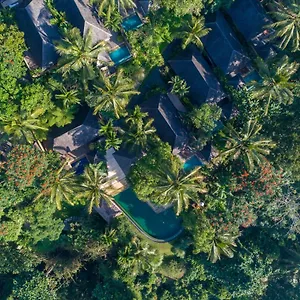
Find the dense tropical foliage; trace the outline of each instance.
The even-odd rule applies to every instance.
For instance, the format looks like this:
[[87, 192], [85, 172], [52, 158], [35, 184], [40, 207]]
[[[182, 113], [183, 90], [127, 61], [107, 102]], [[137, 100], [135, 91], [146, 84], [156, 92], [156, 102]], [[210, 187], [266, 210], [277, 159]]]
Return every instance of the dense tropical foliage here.
[[[105, 42], [93, 43], [90, 30], [84, 36], [66, 20], [66, 15], [55, 9], [56, 1], [46, 0], [46, 4], [53, 17], [51, 23], [57, 25], [62, 38], [54, 44], [60, 57], [57, 64], [46, 70], [28, 70], [23, 58], [26, 47], [24, 36], [16, 24], [13, 10], [0, 9], [0, 299], [125, 299], [160, 299], [164, 300], [185, 299], [298, 299], [300, 294], [300, 204], [299, 200], [300, 178], [300, 137], [299, 36], [299, 2], [292, 0], [277, 0], [263, 1], [264, 9], [268, 10], [272, 23], [262, 30], [269, 30], [271, 43], [278, 54], [270, 59], [262, 60], [248, 41], [237, 35], [252, 61], [251, 66], [259, 76], [247, 84], [234, 86], [230, 77], [211, 67], [227, 96], [218, 103], [195, 104], [188, 82], [173, 72], [168, 61], [192, 49], [206, 50], [201, 39], [210, 31], [205, 25], [206, 15], [221, 8], [223, 14], [233, 0], [154, 0], [142, 26], [132, 31], [121, 31], [122, 18], [131, 13], [137, 3], [130, 0], [90, 1], [104, 26], [118, 32], [119, 43], [126, 39], [133, 58], [120, 66], [110, 66], [102, 55], [110, 46]], [[116, 201], [120, 172], [111, 172], [117, 162], [128, 171], [120, 181], [125, 188], [129, 186], [148, 209], [152, 208], [161, 216], [172, 215], [183, 226], [180, 235], [167, 243], [158, 243], [139, 232], [125, 214], [104, 220], [98, 213], [101, 206], [107, 212], [117, 210]], [[179, 153], [168, 143], [162, 141], [162, 136], [153, 107], [146, 112], [144, 103], [169, 92], [176, 96], [171, 104], [180, 108], [176, 121], [183, 123], [185, 150]], [[90, 109], [98, 126], [94, 128], [98, 134], [89, 145], [75, 151], [76, 160], [72, 148], [57, 152], [51, 150], [56, 137], [75, 128], [90, 128], [86, 115]], [[157, 110], [162, 115], [167, 113], [160, 105]], [[195, 165], [186, 164], [192, 156]], [[211, 63], [205, 50], [203, 58]]]

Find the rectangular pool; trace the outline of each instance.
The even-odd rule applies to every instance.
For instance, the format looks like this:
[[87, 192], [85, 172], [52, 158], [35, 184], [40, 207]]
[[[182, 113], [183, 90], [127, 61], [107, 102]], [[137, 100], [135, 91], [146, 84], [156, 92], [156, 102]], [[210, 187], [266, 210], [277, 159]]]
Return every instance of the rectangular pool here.
[[123, 18], [122, 25], [123, 29], [126, 31], [134, 30], [142, 26], [143, 24], [142, 19], [141, 21], [140, 17], [136, 14], [129, 16], [124, 19]]
[[114, 63], [116, 65], [118, 65], [125, 62], [129, 60], [132, 56], [129, 50], [125, 44], [117, 49], [109, 53], [109, 55], [111, 59]]
[[190, 171], [199, 166], [203, 166], [203, 162], [195, 155], [194, 155], [191, 157], [186, 161], [185, 162], [183, 166], [183, 169], [186, 171]]

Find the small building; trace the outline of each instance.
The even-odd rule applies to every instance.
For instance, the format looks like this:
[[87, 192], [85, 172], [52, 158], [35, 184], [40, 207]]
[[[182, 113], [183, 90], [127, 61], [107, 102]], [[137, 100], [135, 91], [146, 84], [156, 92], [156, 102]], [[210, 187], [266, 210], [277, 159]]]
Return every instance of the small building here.
[[170, 100], [166, 95], [155, 95], [149, 99], [145, 102], [141, 104], [142, 111], [148, 112], [150, 118], [153, 118], [154, 120], [153, 124], [157, 131], [157, 133], [164, 142], [168, 142], [171, 146], [173, 150], [173, 154], [178, 154], [185, 147], [188, 140], [188, 136], [186, 131], [180, 118], [179, 114], [177, 110]]
[[169, 61], [169, 63], [175, 74], [185, 80], [190, 88], [189, 93], [191, 99], [194, 104], [200, 105], [206, 102], [211, 103], [217, 103], [226, 97], [223, 91], [219, 82], [214, 75], [210, 67], [199, 51], [195, 49], [190, 49], [185, 51], [180, 55]]
[[16, 19], [20, 30], [24, 32], [25, 40], [26, 44], [29, 49], [25, 56], [25, 60], [29, 68], [39, 67], [45, 69], [57, 63], [58, 55], [55, 49], [54, 42], [60, 39], [60, 35], [57, 26], [51, 24], [51, 14], [45, 4], [44, 0], [32, 0], [25, 8], [16, 8]]
[[109, 41], [112, 35], [109, 30], [108, 31], [100, 21], [96, 13], [93, 13], [92, 9], [89, 5], [88, 0], [54, 0], [55, 6], [59, 11], [65, 12], [67, 19], [71, 24], [79, 29], [82, 35], [85, 35], [90, 29], [92, 33], [92, 40], [94, 44], [100, 41]]
[[261, 4], [258, 0], [239, 0], [233, 2], [231, 6], [227, 11], [233, 22], [237, 28], [243, 35], [248, 42], [251, 42], [258, 53], [263, 59], [267, 59], [269, 57], [274, 55], [275, 51], [272, 47], [268, 41], [269, 37], [273, 30], [264, 28], [265, 26], [270, 24], [271, 22], [270, 18], [268, 17]]
[[99, 131], [100, 127], [97, 118], [92, 114], [91, 110], [82, 124], [55, 138], [53, 142], [53, 150], [58, 152], [63, 155], [68, 156], [74, 160], [85, 155], [89, 151], [88, 144], [96, 140], [99, 136]]
[[250, 60], [245, 54], [243, 50], [242, 46], [236, 37], [233, 31], [226, 20], [221, 12], [217, 12], [208, 16], [206, 20], [206, 26], [212, 29], [207, 35], [202, 38], [203, 43], [208, 56], [214, 63], [218, 67], [227, 75], [234, 76], [238, 74], [242, 75], [249, 72], [250, 64]]

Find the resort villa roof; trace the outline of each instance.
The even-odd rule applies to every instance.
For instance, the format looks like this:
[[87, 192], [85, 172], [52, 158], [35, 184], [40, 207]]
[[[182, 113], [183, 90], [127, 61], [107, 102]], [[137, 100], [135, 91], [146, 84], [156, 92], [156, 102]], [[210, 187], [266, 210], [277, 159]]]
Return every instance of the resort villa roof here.
[[249, 64], [250, 60], [243, 52], [242, 46], [235, 36], [232, 30], [222, 14], [223, 13], [218, 12], [209, 16], [208, 16], [206, 25], [212, 30], [202, 39], [203, 43], [208, 55], [217, 66], [226, 74], [233, 76], [237, 74], [244, 68]]
[[53, 42], [60, 39], [58, 28], [50, 22], [51, 18], [51, 14], [47, 8], [43, 0], [33, 0], [24, 8], [20, 8], [16, 9], [16, 17], [18, 25], [20, 30], [24, 32], [25, 40], [30, 52], [30, 56], [38, 66], [44, 69], [56, 63], [58, 56], [55, 50]]
[[96, 117], [90, 111], [82, 124], [59, 136], [54, 139], [53, 150], [54, 150], [62, 154], [67, 154], [76, 150], [83, 146], [88, 144], [98, 137], [99, 125]]
[[149, 99], [145, 102], [141, 104], [142, 109], [148, 113], [150, 117], [154, 119], [153, 123], [157, 131], [157, 133], [164, 142], [168, 142], [172, 147], [174, 155], [175, 154], [179, 153], [185, 145], [187, 141], [187, 133], [184, 129], [183, 125], [179, 117], [179, 113], [178, 112], [170, 100], [166, 95], [155, 95]]
[[271, 46], [266, 42], [271, 32], [271, 29], [264, 29], [264, 27], [272, 22], [265, 12], [261, 4], [258, 0], [239, 0], [233, 2], [228, 12], [233, 22], [239, 30], [243, 35], [247, 41], [251, 41], [258, 52], [263, 58], [267, 58], [270, 52], [274, 51]]
[[113, 153], [113, 155], [115, 159], [125, 175], [127, 175], [129, 172], [131, 167], [135, 162], [137, 160], [136, 156], [123, 149], [122, 149]]
[[92, 33], [92, 40], [94, 44], [100, 41], [108, 41], [112, 35], [104, 26], [95, 15], [92, 10], [88, 3], [88, 0], [55, 0], [55, 5], [59, 11], [62, 11], [66, 13], [67, 20], [74, 26], [80, 29], [82, 35], [86, 34], [89, 29]]
[[181, 55], [169, 61], [169, 63], [176, 74], [187, 82], [187, 84], [190, 88], [189, 93], [193, 102], [196, 104], [200, 105], [205, 102], [209, 102], [216, 103], [222, 100], [225, 96], [220, 84], [214, 75], [210, 67], [203, 57], [199, 51], [195, 50], [196, 51], [186, 51]]

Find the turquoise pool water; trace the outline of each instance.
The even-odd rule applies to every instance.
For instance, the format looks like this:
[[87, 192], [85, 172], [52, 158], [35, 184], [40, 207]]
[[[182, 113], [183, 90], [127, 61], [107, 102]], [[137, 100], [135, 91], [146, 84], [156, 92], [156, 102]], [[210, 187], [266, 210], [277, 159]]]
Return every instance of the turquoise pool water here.
[[138, 227], [144, 232], [150, 236], [158, 240], [162, 241], [167, 241], [178, 235], [182, 230], [181, 222], [179, 218], [177, 218], [172, 208], [170, 208], [160, 213], [155, 213], [151, 207], [147, 203], [142, 201], [138, 199], [136, 195], [132, 189], [127, 189], [114, 197], [115, 201], [121, 208], [129, 218], [131, 218]]
[[126, 32], [127, 31], [134, 30], [142, 26], [143, 24], [143, 23], [137, 14], [135, 14], [125, 18], [122, 22], [122, 26]]
[[183, 169], [186, 171], [190, 171], [194, 169], [194, 168], [199, 166], [203, 166], [203, 164], [201, 160], [195, 155], [194, 155], [186, 161], [183, 166]]
[[248, 75], [243, 78], [244, 82], [247, 84], [251, 82], [252, 81], [260, 81], [261, 77], [259, 75], [256, 71], [252, 71], [252, 72], [248, 74]]
[[111, 59], [114, 63], [116, 65], [120, 64], [130, 59], [131, 58], [131, 54], [129, 50], [126, 45], [125, 45], [111, 52], [109, 55]]

